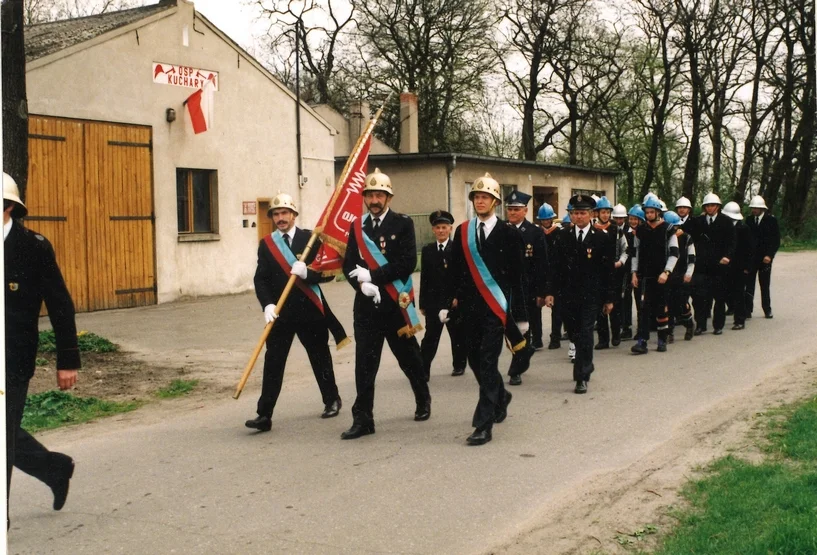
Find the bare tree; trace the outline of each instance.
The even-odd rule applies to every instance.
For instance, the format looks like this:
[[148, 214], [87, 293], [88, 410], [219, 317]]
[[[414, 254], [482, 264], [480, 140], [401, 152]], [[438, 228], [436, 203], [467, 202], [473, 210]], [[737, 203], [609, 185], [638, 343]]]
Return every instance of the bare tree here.
[[2, 107], [3, 129], [3, 170], [15, 179], [20, 189], [21, 198], [25, 199], [28, 170], [28, 116], [26, 90], [25, 67], [24, 28], [23, 26], [24, 10], [23, 0], [3, 0], [0, 15], [2, 19]]
[[346, 34], [355, 28], [356, 0], [254, 0], [255, 4], [260, 8], [262, 17], [269, 21], [268, 44], [269, 51], [275, 53], [274, 67], [288, 84], [291, 80], [293, 62], [297, 47], [305, 72], [306, 82], [314, 88], [314, 94], [308, 100], [320, 103], [327, 103], [338, 109], [342, 109], [346, 99], [338, 79], [341, 50], [344, 46]]
[[144, 5], [146, 0], [24, 0], [24, 24], [28, 25], [45, 22], [75, 18], [122, 10]]

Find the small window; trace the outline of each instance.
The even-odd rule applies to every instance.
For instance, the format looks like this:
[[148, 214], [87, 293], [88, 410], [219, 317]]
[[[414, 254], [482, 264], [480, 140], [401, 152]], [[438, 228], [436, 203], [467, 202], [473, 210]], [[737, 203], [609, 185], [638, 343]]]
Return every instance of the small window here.
[[177, 208], [178, 230], [179, 234], [204, 233], [217, 233], [218, 210], [217, 195], [217, 174], [216, 170], [184, 169], [178, 168], [177, 173]]

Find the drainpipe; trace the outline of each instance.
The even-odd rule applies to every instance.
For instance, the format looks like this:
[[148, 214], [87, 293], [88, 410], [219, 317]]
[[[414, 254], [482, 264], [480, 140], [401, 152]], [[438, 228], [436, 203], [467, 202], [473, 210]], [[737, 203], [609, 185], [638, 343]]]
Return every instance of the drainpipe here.
[[453, 172], [456, 167], [456, 154], [453, 154], [451, 159], [447, 166], [447, 211], [453, 214], [452, 203], [452, 176]]

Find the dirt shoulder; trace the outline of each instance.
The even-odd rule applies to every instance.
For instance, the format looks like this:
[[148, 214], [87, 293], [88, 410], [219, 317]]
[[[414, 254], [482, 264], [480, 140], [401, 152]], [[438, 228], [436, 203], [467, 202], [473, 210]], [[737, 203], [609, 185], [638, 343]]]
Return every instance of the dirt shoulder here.
[[[522, 530], [513, 539], [487, 552], [504, 554], [559, 553], [568, 554], [591, 553], [627, 553], [652, 550], [661, 536], [672, 530], [675, 520], [671, 515], [673, 509], [684, 503], [678, 492], [687, 481], [699, 475], [700, 469], [720, 457], [732, 454], [751, 460], [760, 458], [758, 444], [765, 429], [759, 419], [769, 409], [814, 395], [817, 376], [817, 354], [813, 353], [774, 371], [754, 387], [737, 393], [725, 402], [692, 417], [675, 432], [672, 439], [627, 468], [597, 475], [579, 484], [555, 503], [522, 525]], [[657, 533], [635, 534], [649, 526], [657, 528]]]

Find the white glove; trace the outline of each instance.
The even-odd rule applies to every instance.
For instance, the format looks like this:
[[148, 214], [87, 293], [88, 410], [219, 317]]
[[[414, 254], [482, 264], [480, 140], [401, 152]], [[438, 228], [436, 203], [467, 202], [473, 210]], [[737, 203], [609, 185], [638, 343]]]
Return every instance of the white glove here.
[[529, 322], [519, 322], [518, 321], [517, 326], [520, 332], [524, 335], [529, 329]]
[[369, 297], [372, 297], [375, 304], [379, 304], [381, 302], [381, 298], [379, 288], [371, 283], [365, 282], [361, 284], [360, 289], [363, 294]]
[[350, 277], [355, 278], [361, 283], [371, 283], [371, 274], [369, 270], [356, 265], [356, 269], [352, 270], [349, 274]]
[[307, 278], [307, 267], [305, 263], [300, 261], [296, 261], [298, 262], [293, 263], [291, 270], [291, 274], [296, 276], [304, 280]]
[[264, 309], [264, 315], [266, 323], [270, 323], [274, 321], [279, 315], [275, 312], [276, 306], [273, 304], [267, 304]]
[[450, 321], [450, 320], [449, 316], [448, 318], [449, 310], [445, 309], [441, 310], [440, 309], [438, 316], [441, 323], [446, 323]]

